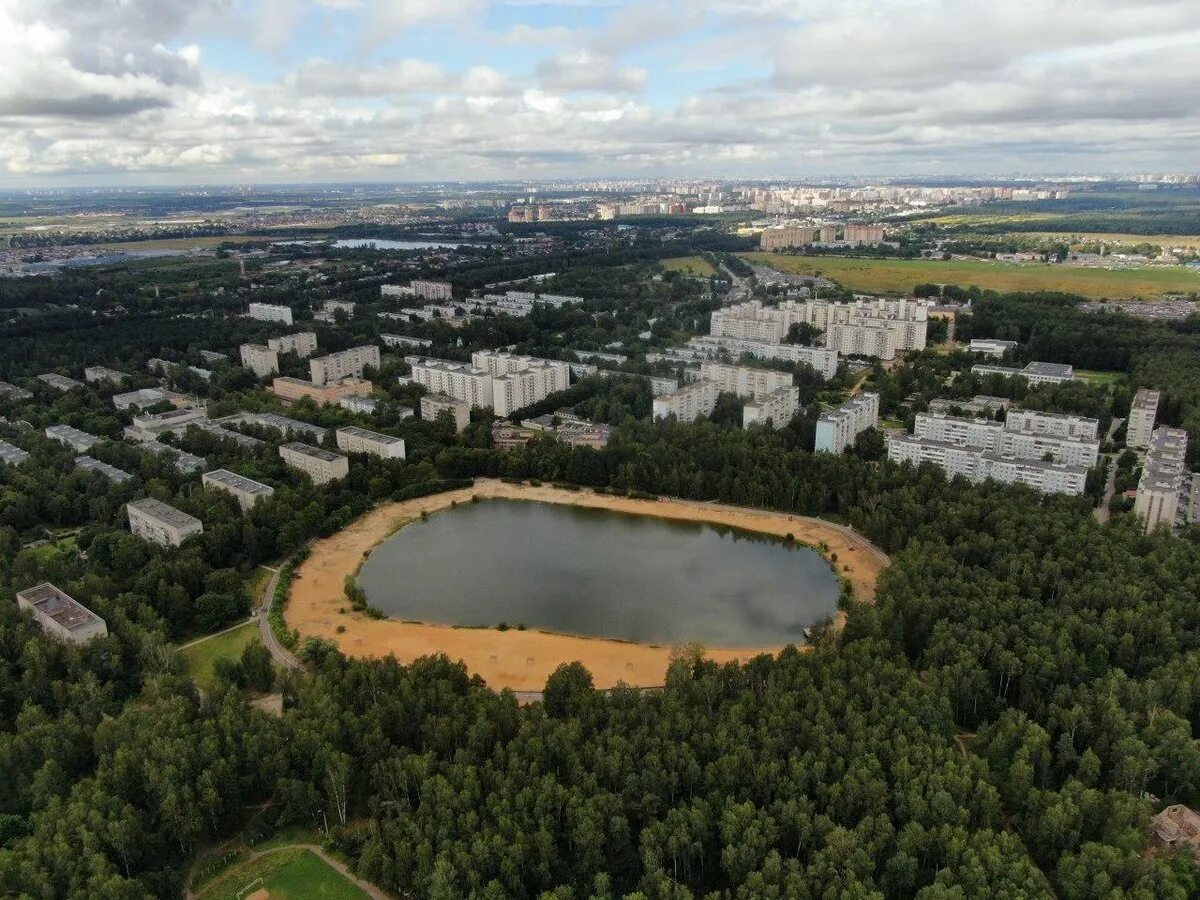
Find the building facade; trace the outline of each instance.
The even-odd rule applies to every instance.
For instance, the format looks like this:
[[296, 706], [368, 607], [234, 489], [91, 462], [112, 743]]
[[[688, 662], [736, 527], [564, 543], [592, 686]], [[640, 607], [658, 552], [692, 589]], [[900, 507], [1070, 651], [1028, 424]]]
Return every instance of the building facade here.
[[1142, 388], [1137, 391], [1132, 401], [1127, 424], [1126, 441], [1127, 447], [1137, 449], [1149, 448], [1156, 421], [1158, 407], [1161, 400], [1161, 391]]
[[337, 429], [336, 440], [338, 448], [346, 453], [364, 453], [387, 459], [405, 459], [405, 441], [401, 438], [372, 431], [355, 426], [347, 426]]
[[266, 345], [252, 344], [242, 344], [239, 348], [240, 357], [242, 365], [254, 372], [257, 377], [263, 378], [279, 373], [279, 365], [278, 352]]
[[279, 448], [279, 455], [286, 464], [307, 474], [315, 484], [321, 485], [347, 477], [349, 470], [348, 458], [327, 450], [298, 442], [284, 443]]
[[268, 339], [267, 346], [278, 354], [287, 353], [293, 353], [302, 359], [310, 356], [317, 350], [317, 338], [314, 332], [301, 332]]
[[263, 303], [253, 302], [249, 304], [247, 315], [251, 318], [263, 321], [274, 321], [289, 325], [293, 324], [293, 312], [290, 307]]
[[743, 428], [747, 429], [754, 425], [769, 425], [777, 428], [785, 426], [796, 416], [800, 409], [799, 388], [786, 386], [756, 396], [743, 406]]
[[653, 417], [656, 421], [673, 415], [681, 422], [691, 422], [697, 418], [710, 416], [715, 407], [719, 392], [718, 386], [710, 381], [699, 381], [684, 386], [673, 393], [654, 398], [653, 403]]
[[793, 377], [791, 373], [772, 370], [726, 364], [712, 361], [702, 361], [700, 375], [701, 380], [715, 382], [722, 392], [732, 393], [741, 398], [756, 399], [783, 389], [793, 387]]
[[1015, 350], [1019, 344], [1015, 341], [992, 339], [971, 339], [969, 346], [969, 352], [995, 358], [1001, 358], [1008, 352]]
[[818, 420], [815, 435], [814, 452], [824, 452], [839, 454], [853, 446], [858, 434], [878, 425], [880, 398], [879, 394], [872, 392], [863, 392], [849, 400], [836, 409], [822, 413]]
[[1025, 484], [1045, 493], [1082, 495], [1086, 487], [1087, 470], [1083, 467], [1037, 459], [1018, 459], [946, 441], [920, 438], [913, 435], [900, 435], [892, 434], [887, 437], [887, 458], [893, 462], [918, 464], [929, 462], [943, 469], [949, 479], [960, 476], [976, 483], [991, 479], [1008, 484]]
[[470, 404], [466, 402], [444, 394], [428, 394], [421, 397], [420, 402], [420, 414], [422, 420], [430, 421], [434, 420], [444, 411], [449, 411], [454, 422], [456, 432], [461, 433], [466, 427], [470, 420]]
[[45, 633], [60, 640], [83, 645], [94, 639], [107, 635], [107, 627], [103, 619], [49, 582], [17, 592], [16, 598], [19, 608], [31, 611], [34, 618]]
[[370, 396], [373, 390], [371, 382], [350, 378], [342, 381], [320, 385], [301, 379], [285, 376], [273, 378], [271, 391], [285, 403], [293, 403], [305, 397], [312, 399], [319, 406], [336, 404], [345, 396]]
[[274, 488], [224, 469], [220, 469], [202, 474], [202, 484], [206, 487], [215, 489], [233, 495], [242, 511], [247, 511], [253, 508], [259, 500], [273, 496]]
[[161, 546], [178, 546], [189, 537], [203, 533], [203, 526], [199, 519], [158, 500], [150, 497], [125, 504], [131, 533]]
[[367, 367], [378, 369], [380, 364], [380, 349], [374, 345], [364, 345], [310, 360], [310, 378], [314, 385], [322, 386], [328, 383], [352, 378], [361, 379]]
[[1188, 436], [1183, 429], [1161, 426], [1152, 433], [1137, 491], [1134, 508], [1135, 513], [1144, 521], [1148, 533], [1163, 525], [1173, 528], [1183, 511], [1187, 519], [1185, 495], [1190, 493], [1191, 481], [1186, 466]]

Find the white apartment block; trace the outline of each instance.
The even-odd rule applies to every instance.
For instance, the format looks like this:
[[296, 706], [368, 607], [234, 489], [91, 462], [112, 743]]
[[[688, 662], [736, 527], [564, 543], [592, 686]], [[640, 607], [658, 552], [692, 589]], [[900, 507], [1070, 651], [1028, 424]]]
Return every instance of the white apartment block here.
[[385, 334], [381, 334], [380, 338], [384, 345], [390, 348], [396, 348], [400, 347], [422, 349], [426, 349], [432, 346], [432, 340], [403, 335]]
[[[710, 332], [712, 336], [768, 343], [780, 343], [786, 335], [788, 328], [783, 318], [766, 314], [760, 304], [753, 302], [712, 312], [710, 319]], [[746, 309], [752, 306], [757, 309]]]
[[379, 401], [373, 398], [350, 395], [342, 397], [336, 402], [338, 406], [349, 411], [368, 415], [374, 413], [378, 407]]
[[131, 474], [112, 465], [86, 455], [80, 455], [75, 458], [75, 466], [77, 470], [82, 470], [99, 474], [114, 483], [120, 484], [129, 481], [133, 478]]
[[470, 422], [470, 404], [466, 402], [444, 394], [430, 394], [421, 397], [420, 402], [421, 420], [434, 421], [442, 411], [448, 410], [451, 414], [457, 433], [461, 433]]
[[1186, 469], [1187, 433], [1181, 429], [1162, 426], [1155, 429], [1151, 437], [1137, 492], [1134, 508], [1135, 513], [1145, 521], [1147, 533], [1152, 532], [1161, 524], [1173, 527], [1184, 503], [1182, 498], [1190, 488], [1191, 480]]
[[268, 346], [256, 344], [242, 344], [239, 348], [240, 357], [242, 365], [254, 372], [257, 377], [262, 378], [277, 374], [279, 370], [278, 352]]
[[699, 417], [707, 417], [714, 411], [720, 389], [714, 382], [700, 381], [683, 386], [673, 393], [654, 398], [653, 403], [653, 419], [658, 420], [673, 415], [681, 422], [690, 422]]
[[1045, 435], [1062, 438], [1070, 438], [1086, 440], [1097, 440], [1099, 433], [1099, 420], [1071, 414], [1049, 413], [1035, 410], [1009, 409], [1005, 422], [1006, 430]]
[[171, 409], [163, 413], [134, 415], [131, 426], [125, 427], [124, 434], [126, 439], [138, 442], [149, 442], [158, 440], [164, 433], [182, 434], [191, 424], [199, 425], [207, 422], [207, 411], [202, 408]]
[[1149, 447], [1156, 420], [1158, 407], [1161, 399], [1161, 391], [1142, 388], [1137, 391], [1132, 401], [1127, 424], [1126, 445], [1130, 448], [1143, 449]]
[[78, 453], [85, 452], [96, 444], [101, 442], [102, 438], [87, 433], [68, 425], [56, 425], [45, 428], [45, 436], [65, 445]]
[[792, 387], [794, 377], [788, 372], [733, 365], [710, 361], [703, 361], [701, 365], [700, 379], [717, 383], [721, 392], [733, 393], [741, 398], [757, 399], [779, 390]]
[[1099, 457], [1099, 442], [1094, 439], [1055, 436], [1044, 431], [1030, 431], [1018, 430], [1022, 425], [1045, 426], [1054, 419], [1053, 415], [1032, 411], [1021, 411], [1032, 413], [1027, 416], [1017, 416], [1010, 411], [1010, 419], [1004, 425], [984, 419], [954, 417], [943, 413], [921, 413], [916, 416], [913, 435], [920, 440], [941, 441], [1002, 456], [1025, 460], [1039, 460], [1049, 455], [1054, 462], [1087, 468], [1094, 467]]
[[164, 402], [180, 402], [186, 399], [182, 395], [159, 388], [144, 388], [133, 391], [114, 395], [112, 401], [115, 407], [120, 410], [125, 410], [131, 407], [146, 408]]
[[541, 400], [553, 393], [567, 389], [570, 384], [570, 366], [567, 362], [515, 355], [496, 351], [478, 351], [472, 354], [472, 365], [493, 375], [493, 409], [496, 415], [506, 417], [514, 412]]
[[84, 369], [84, 377], [86, 382], [93, 384], [107, 382], [114, 384], [118, 384], [126, 377], [125, 373], [102, 366], [92, 366]]
[[347, 457], [339, 455], [327, 450], [298, 442], [285, 443], [279, 447], [279, 455], [287, 465], [306, 473], [315, 484], [321, 485], [346, 477], [349, 472], [349, 461]]
[[916, 414], [913, 433], [916, 438], [923, 440], [946, 442], [969, 448], [990, 452], [999, 452], [1004, 426], [991, 420], [971, 418], [961, 418], [941, 413], [926, 413]]
[[1056, 437], [1047, 435], [1006, 430], [1001, 432], [1000, 455], [1026, 460], [1042, 459], [1049, 455], [1054, 462], [1089, 468], [1095, 466], [1099, 458], [1099, 442], [1095, 440]]
[[[408, 286], [399, 287], [395, 286], [384, 286], [381, 290], [382, 296], [414, 297], [430, 301], [449, 301], [453, 299], [453, 285], [448, 282], [440, 282], [428, 280], [412, 280]], [[384, 290], [384, 288], [391, 288], [391, 290]]]
[[325, 301], [322, 307], [322, 311], [329, 316], [332, 320], [336, 312], [340, 311], [345, 313], [347, 317], [351, 317], [355, 316], [356, 306], [355, 302], [329, 299]]
[[777, 428], [788, 424], [800, 410], [799, 389], [795, 387], [782, 387], [773, 391], [759, 394], [756, 398], [752, 399], [743, 406], [743, 428], [749, 428], [753, 425], [770, 425]]
[[1001, 358], [1008, 352], [1016, 349], [1018, 345], [1016, 341], [993, 339], [972, 339], [968, 347], [969, 352], [995, 358]]
[[1039, 362], [1030, 362], [1022, 369], [989, 364], [977, 364], [972, 367], [972, 373], [980, 375], [999, 375], [1006, 378], [1019, 376], [1025, 378], [1032, 384], [1059, 384], [1074, 380], [1073, 366], [1066, 364]]
[[293, 313], [291, 308], [286, 306], [252, 302], [248, 308], [248, 317], [264, 321], [276, 321], [289, 325], [293, 324]]
[[203, 533], [201, 520], [156, 499], [148, 497], [125, 505], [131, 532], [136, 535], [161, 546], [179, 546], [186, 538]]
[[365, 368], [369, 366], [378, 369], [380, 364], [380, 349], [374, 345], [364, 345], [310, 360], [310, 376], [312, 383], [319, 386], [349, 378], [362, 378]]
[[899, 463], [907, 462], [917, 465], [923, 462], [930, 462], [944, 470], [948, 478], [961, 476], [977, 484], [989, 478], [1006, 484], [1023, 483], [1045, 493], [1082, 494], [1086, 486], [1087, 471], [1084, 467], [1032, 459], [1017, 459], [945, 441], [893, 434], [887, 436], [887, 454], [889, 460]]
[[307, 358], [317, 350], [317, 335], [313, 332], [301, 332], [268, 339], [267, 346], [278, 354], [287, 353], [294, 353], [300, 358]]
[[250, 510], [259, 500], [271, 497], [274, 493], [274, 488], [224, 469], [203, 473], [202, 478], [203, 486], [225, 492], [235, 497], [239, 506], [244, 512]]
[[874, 392], [864, 392], [852, 398], [835, 410], [824, 412], [818, 419], [815, 436], [814, 452], [824, 452], [840, 454], [853, 445], [858, 434], [878, 425], [880, 400], [879, 394]]
[[355, 426], [347, 426], [338, 429], [336, 433], [336, 441], [339, 449], [347, 453], [364, 453], [387, 459], [405, 459], [405, 441], [401, 438], [372, 431]]
[[715, 358], [726, 354], [735, 358], [745, 354], [758, 359], [802, 363], [811, 366], [825, 381], [835, 375], [838, 367], [838, 354], [836, 350], [821, 348], [813, 348], [795, 344], [776, 344], [713, 336], [693, 336], [684, 348], [675, 348], [694, 358]]
[[31, 611], [34, 618], [45, 633], [58, 639], [78, 644], [84, 644], [95, 638], [107, 635], [107, 628], [104, 620], [49, 582], [17, 592], [16, 599], [19, 608]]
[[468, 404], [468, 406], [493, 407], [493, 376], [486, 370], [475, 367], [470, 364], [446, 360], [410, 356], [405, 358], [411, 367], [411, 380], [425, 387], [430, 394], [445, 395]]

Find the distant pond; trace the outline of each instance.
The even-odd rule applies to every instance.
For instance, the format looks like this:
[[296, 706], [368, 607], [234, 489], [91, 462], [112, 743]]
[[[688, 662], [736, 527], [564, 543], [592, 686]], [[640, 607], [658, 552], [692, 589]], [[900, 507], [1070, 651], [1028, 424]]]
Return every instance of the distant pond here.
[[460, 505], [407, 525], [374, 549], [356, 579], [372, 604], [394, 619], [446, 624], [494, 626], [502, 622], [575, 635], [614, 638], [666, 645], [694, 639], [715, 647], [751, 647], [803, 643], [805, 628], [835, 613], [839, 584], [827, 561], [816, 551], [771, 537], [715, 526], [539, 502], [488, 500]]

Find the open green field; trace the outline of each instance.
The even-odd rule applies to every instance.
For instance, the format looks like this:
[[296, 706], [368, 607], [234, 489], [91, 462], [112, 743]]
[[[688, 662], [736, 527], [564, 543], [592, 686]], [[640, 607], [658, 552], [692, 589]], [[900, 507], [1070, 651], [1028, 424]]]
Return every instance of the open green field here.
[[1084, 370], [1076, 369], [1075, 374], [1077, 378], [1090, 384], [1101, 385], [1112, 385], [1124, 382], [1128, 377], [1126, 373], [1122, 372]]
[[231, 867], [197, 892], [198, 900], [242, 900], [260, 890], [265, 890], [270, 900], [366, 900], [367, 894], [307, 849], [294, 847], [272, 851]]
[[665, 271], [676, 271], [686, 275], [705, 277], [711, 277], [718, 274], [715, 268], [706, 260], [699, 256], [688, 256], [661, 260], [660, 263]]
[[1158, 246], [1200, 248], [1200, 235], [1151, 235], [1121, 232], [1082, 232], [1014, 231], [1013, 236], [1028, 237], [1057, 241], [1066, 241], [1070, 244], [1105, 242], [1119, 242], [1133, 245], [1142, 244], [1149, 244]]
[[827, 276], [853, 290], [883, 293], [907, 293], [920, 283], [954, 284], [965, 287], [971, 285], [998, 291], [1064, 291], [1095, 299], [1112, 298], [1157, 297], [1170, 292], [1200, 292], [1200, 271], [1181, 268], [1141, 268], [1113, 270], [1040, 264], [1001, 263], [978, 260], [911, 260], [789, 256], [766, 253], [740, 254], [751, 261], [798, 274]]
[[213, 667], [218, 659], [238, 660], [245, 646], [259, 635], [259, 627], [257, 622], [247, 622], [233, 629], [199, 641], [180, 650], [188, 670], [202, 690], [208, 690], [213, 686]]

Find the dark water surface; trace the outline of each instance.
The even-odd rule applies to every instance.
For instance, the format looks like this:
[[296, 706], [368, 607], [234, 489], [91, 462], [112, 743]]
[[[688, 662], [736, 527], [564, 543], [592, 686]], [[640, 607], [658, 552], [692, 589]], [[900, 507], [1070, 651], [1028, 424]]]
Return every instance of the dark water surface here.
[[770, 538], [699, 524], [536, 502], [488, 500], [460, 505], [406, 526], [374, 549], [357, 577], [371, 604], [396, 619], [448, 624], [493, 626], [502, 622], [572, 634], [664, 644], [694, 639], [713, 646], [765, 646], [804, 641], [803, 629], [835, 612], [838, 587], [835, 575], [818, 552]]

